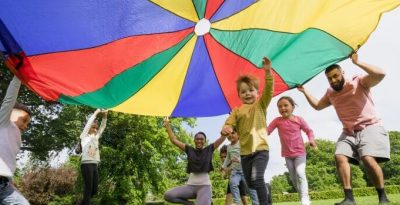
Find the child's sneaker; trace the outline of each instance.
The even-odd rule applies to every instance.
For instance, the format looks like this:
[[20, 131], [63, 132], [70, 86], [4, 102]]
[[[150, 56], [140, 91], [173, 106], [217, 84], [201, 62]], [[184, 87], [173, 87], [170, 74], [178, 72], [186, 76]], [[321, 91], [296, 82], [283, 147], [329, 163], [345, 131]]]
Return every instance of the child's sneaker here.
[[311, 205], [311, 202], [309, 201], [303, 201], [302, 200], [301, 205]]
[[301, 200], [301, 205], [311, 205], [311, 202], [308, 196], [307, 197], [303, 197]]

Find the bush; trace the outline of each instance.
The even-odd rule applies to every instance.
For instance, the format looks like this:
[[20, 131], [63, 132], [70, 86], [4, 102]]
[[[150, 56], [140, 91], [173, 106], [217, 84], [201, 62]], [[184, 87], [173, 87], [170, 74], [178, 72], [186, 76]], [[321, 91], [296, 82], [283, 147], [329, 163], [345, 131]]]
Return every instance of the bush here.
[[75, 196], [70, 195], [62, 197], [60, 197], [56, 195], [52, 200], [52, 201], [47, 204], [50, 205], [70, 205], [75, 204], [73, 203], [77, 200], [73, 197]]
[[62, 167], [57, 169], [51, 168], [43, 168], [26, 173], [21, 179], [19, 185], [20, 190], [23, 194], [30, 202], [33, 205], [42, 205], [47, 204], [55, 199], [65, 201], [71, 201], [73, 197], [62, 198], [69, 195], [73, 195], [74, 188], [77, 175], [76, 171], [71, 168]]

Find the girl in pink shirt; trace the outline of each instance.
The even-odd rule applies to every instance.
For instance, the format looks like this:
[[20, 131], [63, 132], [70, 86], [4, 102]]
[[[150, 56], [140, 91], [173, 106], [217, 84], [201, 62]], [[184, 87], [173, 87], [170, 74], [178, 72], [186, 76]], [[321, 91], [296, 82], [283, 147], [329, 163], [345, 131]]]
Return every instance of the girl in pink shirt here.
[[282, 148], [282, 156], [285, 157], [287, 167], [288, 167], [290, 178], [294, 186], [300, 195], [302, 205], [309, 205], [310, 201], [308, 191], [308, 185], [305, 171], [306, 165], [306, 152], [304, 147], [304, 143], [301, 133], [302, 129], [307, 134], [309, 141], [311, 147], [316, 148], [316, 144], [314, 141], [314, 136], [313, 132], [306, 123], [303, 118], [293, 115], [293, 111], [296, 104], [291, 97], [283, 96], [278, 100], [277, 105], [281, 116], [274, 119], [268, 126], [268, 134], [272, 133], [277, 127]]

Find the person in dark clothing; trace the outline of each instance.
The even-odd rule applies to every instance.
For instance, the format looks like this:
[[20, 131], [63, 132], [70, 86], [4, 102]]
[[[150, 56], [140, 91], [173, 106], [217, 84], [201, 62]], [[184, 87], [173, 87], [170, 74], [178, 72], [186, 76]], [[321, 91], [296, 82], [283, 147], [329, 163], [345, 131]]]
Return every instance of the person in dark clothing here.
[[221, 136], [213, 143], [205, 147], [206, 139], [206, 134], [202, 132], [195, 133], [194, 140], [195, 147], [185, 144], [177, 139], [170, 126], [168, 118], [164, 118], [164, 125], [167, 130], [169, 138], [172, 143], [173, 144], [186, 153], [188, 162], [186, 171], [189, 175], [189, 179], [185, 185], [173, 188], [167, 191], [164, 195], [165, 200], [171, 203], [190, 205], [194, 203], [188, 200], [195, 199], [195, 205], [208, 205], [212, 204], [211, 197], [212, 199], [212, 188], [208, 172], [213, 171], [212, 160], [213, 151], [221, 145], [227, 136]]

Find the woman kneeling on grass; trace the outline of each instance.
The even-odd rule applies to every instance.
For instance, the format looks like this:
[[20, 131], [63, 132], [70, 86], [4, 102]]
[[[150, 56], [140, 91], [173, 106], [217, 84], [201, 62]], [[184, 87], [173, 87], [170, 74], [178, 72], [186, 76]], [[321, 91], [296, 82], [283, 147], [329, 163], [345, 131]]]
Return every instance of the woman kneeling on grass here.
[[205, 133], [199, 131], [194, 137], [194, 141], [195, 147], [185, 144], [177, 139], [170, 126], [168, 118], [164, 118], [164, 125], [167, 130], [170, 141], [180, 149], [186, 153], [188, 162], [187, 167], [187, 173], [190, 175], [186, 185], [176, 187], [167, 191], [164, 195], [165, 200], [171, 203], [190, 205], [194, 204], [188, 199], [195, 199], [195, 203], [197, 205], [210, 205], [212, 202], [212, 188], [208, 172], [213, 171], [212, 160], [213, 152], [221, 145], [227, 136], [221, 136], [213, 143], [205, 147], [206, 139]]

